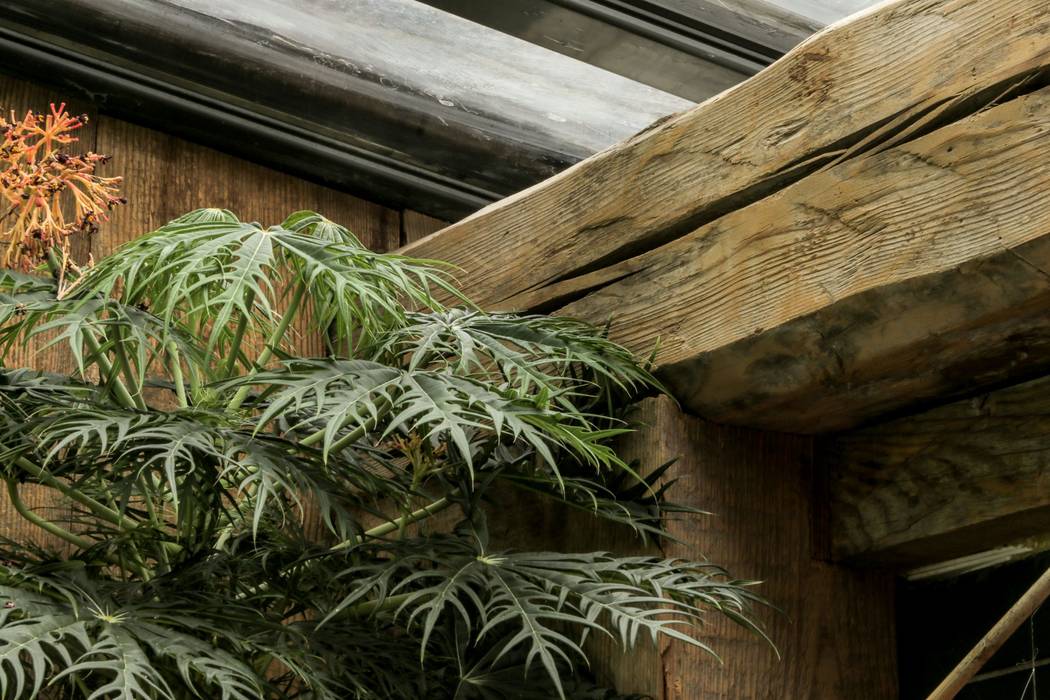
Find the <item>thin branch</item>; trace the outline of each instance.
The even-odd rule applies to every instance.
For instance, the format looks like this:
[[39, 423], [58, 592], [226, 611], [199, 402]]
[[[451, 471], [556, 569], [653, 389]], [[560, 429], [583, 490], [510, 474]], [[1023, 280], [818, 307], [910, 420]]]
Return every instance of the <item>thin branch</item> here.
[[[363, 535], [367, 538], [378, 538], [397, 531], [407, 526], [426, 519], [445, 510], [454, 504], [450, 494], [405, 515], [365, 531]], [[355, 538], [344, 541], [332, 547], [333, 552], [354, 546], [359, 540]]]

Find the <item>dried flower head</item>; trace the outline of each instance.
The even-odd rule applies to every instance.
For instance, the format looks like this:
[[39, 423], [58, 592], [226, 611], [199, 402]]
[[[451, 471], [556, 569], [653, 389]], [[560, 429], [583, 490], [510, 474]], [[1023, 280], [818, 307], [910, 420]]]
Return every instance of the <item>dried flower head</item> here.
[[0, 114], [0, 199], [6, 200], [8, 208], [0, 219], [4, 248], [0, 266], [29, 270], [44, 261], [51, 250], [61, 250], [63, 259], [68, 258], [68, 238], [78, 232], [92, 233], [112, 208], [127, 201], [119, 195], [120, 177], [103, 178], [95, 174], [96, 168], [108, 161], [108, 157], [91, 152], [79, 156], [62, 150], [78, 140], [71, 133], [86, 123], [88, 116], [70, 116], [63, 105], [51, 105], [49, 115], [28, 111], [23, 119], [16, 119], [13, 111], [7, 120]]

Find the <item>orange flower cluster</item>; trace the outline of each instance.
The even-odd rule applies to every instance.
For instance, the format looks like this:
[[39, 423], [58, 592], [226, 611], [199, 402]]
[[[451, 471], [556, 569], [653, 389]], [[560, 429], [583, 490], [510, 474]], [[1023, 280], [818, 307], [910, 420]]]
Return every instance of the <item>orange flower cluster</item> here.
[[0, 266], [30, 270], [46, 260], [49, 251], [58, 249], [67, 260], [69, 236], [79, 232], [94, 232], [113, 207], [126, 202], [119, 194], [120, 177], [103, 178], [95, 174], [96, 168], [107, 161], [109, 157], [90, 152], [82, 156], [68, 153], [62, 149], [78, 140], [71, 133], [86, 123], [87, 116], [69, 116], [64, 103], [56, 107], [53, 103], [49, 114], [29, 112], [19, 121], [12, 112], [9, 120], [0, 115], [0, 202], [6, 201], [10, 208], [0, 214], [0, 227], [4, 248]]

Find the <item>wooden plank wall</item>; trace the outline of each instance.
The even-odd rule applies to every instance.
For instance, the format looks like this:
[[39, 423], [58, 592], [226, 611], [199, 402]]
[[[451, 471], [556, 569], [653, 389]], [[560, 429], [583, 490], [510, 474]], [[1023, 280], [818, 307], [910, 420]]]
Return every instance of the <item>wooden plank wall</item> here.
[[498, 521], [489, 526], [499, 546], [534, 549], [555, 546], [564, 551], [609, 551], [712, 561], [741, 578], [761, 581], [758, 590], [783, 611], [762, 610], [758, 616], [782, 656], [754, 635], [712, 613], [701, 637], [724, 661], [677, 641], [652, 648], [644, 640], [639, 649], [625, 656], [614, 642], [592, 635], [593, 668], [600, 680], [614, 684], [622, 692], [649, 694], [656, 700], [889, 700], [897, 697], [893, 573], [844, 567], [826, 561], [826, 544], [813, 534], [822, 532], [824, 514], [813, 497], [817, 489], [814, 438], [719, 425], [684, 414], [669, 398], [644, 400], [633, 419], [641, 429], [623, 441], [620, 452], [628, 459], [640, 459], [643, 469], [677, 458], [672, 475], [678, 479], [670, 494], [671, 500], [708, 511], [711, 515], [677, 518], [668, 525], [677, 542], [664, 542], [661, 547], [643, 547], [630, 531], [579, 512], [569, 512], [514, 493], [503, 494]]
[[[113, 160], [100, 172], [105, 175], [122, 175], [128, 204], [115, 210], [110, 221], [92, 238], [76, 240], [72, 253], [81, 262], [90, 254], [97, 260], [123, 244], [181, 214], [200, 207], [228, 208], [244, 220], [255, 220], [266, 225], [280, 223], [291, 211], [312, 209], [350, 228], [369, 248], [381, 251], [392, 250], [448, 224], [412, 211], [396, 211], [329, 188], [294, 177], [174, 137], [101, 114], [90, 104], [72, 100], [48, 87], [0, 75], [0, 109], [22, 115], [27, 109], [47, 110], [49, 103], [67, 102], [71, 114], [88, 114], [88, 126], [78, 131], [80, 149], [111, 155]], [[68, 370], [70, 361], [59, 348], [38, 353], [31, 346], [8, 362], [51, 370]], [[0, 533], [18, 540], [32, 532], [4, 498], [0, 504]], [[23, 497], [31, 507], [60, 520], [67, 506], [50, 500], [51, 492], [24, 488]], [[299, 350], [305, 354], [322, 352], [320, 339], [303, 333]]]

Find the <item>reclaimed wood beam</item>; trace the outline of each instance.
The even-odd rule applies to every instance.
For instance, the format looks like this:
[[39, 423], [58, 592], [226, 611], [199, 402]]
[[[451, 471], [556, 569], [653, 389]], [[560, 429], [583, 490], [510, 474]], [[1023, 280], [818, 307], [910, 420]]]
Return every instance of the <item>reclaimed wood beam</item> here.
[[408, 254], [449, 260], [464, 269], [459, 279], [469, 295], [489, 309], [552, 310], [601, 322], [611, 319], [613, 337], [642, 352], [660, 342], [657, 366], [687, 408], [711, 420], [791, 432], [823, 432], [847, 428], [922, 400], [990, 382], [1039, 360], [1032, 348], [1050, 342], [1050, 330], [1041, 317], [1049, 298], [1050, 201], [1040, 195], [1050, 184], [1042, 157], [1050, 143], [1048, 96], [1039, 90], [1050, 62], [1050, 5], [1037, 0], [907, 0], [877, 7], [819, 34], [749, 81], [549, 180], [403, 249]]
[[459, 281], [477, 302], [493, 308], [520, 294], [608, 265], [695, 230], [699, 225], [774, 191], [825, 164], [934, 120], [970, 98], [1050, 62], [1050, 6], [1041, 0], [906, 0], [879, 6], [815, 35], [758, 75], [688, 111], [659, 123], [543, 182], [495, 204], [405, 249], [405, 253], [450, 260], [464, 268]]
[[820, 440], [819, 459], [827, 473], [827, 494], [829, 498], [831, 551], [835, 558], [852, 562], [912, 568], [966, 556], [1043, 536], [1050, 528], [1050, 376], [874, 426]]
[[746, 208], [731, 213], [682, 238], [609, 270], [619, 280], [565, 306], [565, 314], [598, 320], [610, 318], [613, 336], [640, 352], [660, 338], [658, 361], [663, 377], [689, 409], [712, 420], [790, 432], [818, 433], [844, 429], [930, 399], [945, 400], [1050, 364], [1050, 190], [1045, 155], [1050, 147], [1050, 88], [1014, 99], [901, 145], [824, 170]]

